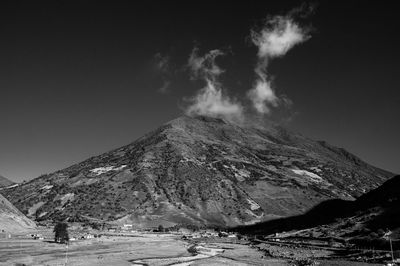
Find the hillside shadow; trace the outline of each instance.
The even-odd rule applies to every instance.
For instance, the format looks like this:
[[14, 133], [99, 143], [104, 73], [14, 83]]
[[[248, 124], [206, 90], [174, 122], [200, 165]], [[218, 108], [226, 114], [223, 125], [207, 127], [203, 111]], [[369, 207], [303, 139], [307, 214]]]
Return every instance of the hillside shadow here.
[[300, 230], [334, 222], [338, 218], [342, 218], [350, 216], [355, 211], [356, 205], [354, 201], [348, 201], [337, 199], [333, 199], [322, 202], [304, 214], [285, 218], [276, 219], [252, 225], [233, 228], [234, 230], [244, 234], [258, 234], [267, 235], [280, 232], [294, 230]]
[[238, 232], [246, 234], [258, 234], [267, 235], [285, 231], [298, 230], [309, 228], [334, 222], [339, 218], [344, 218], [359, 214], [375, 212], [377, 214], [364, 224], [369, 228], [374, 229], [382, 228], [385, 229], [390, 229], [399, 227], [400, 221], [400, 176], [396, 176], [387, 181], [379, 187], [363, 195], [354, 201], [347, 201], [339, 199], [334, 199], [325, 201], [317, 205], [307, 212], [301, 215], [278, 219], [247, 226], [241, 226], [232, 229]]

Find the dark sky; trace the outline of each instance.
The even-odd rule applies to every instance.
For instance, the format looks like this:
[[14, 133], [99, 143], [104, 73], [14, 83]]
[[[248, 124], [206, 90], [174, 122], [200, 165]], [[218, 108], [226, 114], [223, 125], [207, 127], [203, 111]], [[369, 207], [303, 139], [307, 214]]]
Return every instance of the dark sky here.
[[[224, 49], [231, 52], [218, 62], [226, 71], [222, 78], [231, 95], [242, 97], [253, 83], [257, 49], [249, 41], [250, 29], [257, 25], [268, 15], [282, 14], [300, 5], [301, 1], [246, 1], [180, 1], [131, 1], [127, 2], [111, 1], [106, 2], [92, 1], [21, 1], [1, 2], [0, 14], [0, 174], [16, 181], [27, 180], [63, 168], [92, 156], [129, 143], [145, 133], [182, 114], [183, 98], [193, 95], [202, 84], [190, 80], [184, 66], [193, 47], [197, 45], [203, 53], [211, 49]], [[400, 45], [398, 13], [395, 4], [366, 1], [321, 1], [306, 22], [313, 27], [312, 39], [292, 49], [285, 57], [273, 60], [268, 71], [275, 77], [274, 83], [278, 94], [286, 94], [293, 102], [292, 111], [297, 113], [288, 127], [310, 137], [322, 140], [347, 149], [373, 165], [400, 173], [400, 67]], [[168, 73], [156, 69], [157, 54], [169, 58]], [[160, 93], [159, 89], [167, 79], [169, 83], [168, 93]]]

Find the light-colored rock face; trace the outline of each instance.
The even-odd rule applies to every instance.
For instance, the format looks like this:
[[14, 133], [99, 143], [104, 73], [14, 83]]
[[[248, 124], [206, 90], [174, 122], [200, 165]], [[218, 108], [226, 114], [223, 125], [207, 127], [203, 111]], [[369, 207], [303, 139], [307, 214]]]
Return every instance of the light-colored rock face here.
[[36, 224], [25, 216], [6, 199], [0, 194], [0, 232], [11, 233], [25, 231], [36, 228]]
[[321, 201], [331, 198], [351, 199], [379, 185], [392, 174], [368, 165], [344, 150], [287, 131], [279, 127], [270, 126], [268, 129], [238, 126], [219, 119], [200, 117], [195, 118], [181, 117], [166, 124], [154, 131], [128, 145], [92, 158], [63, 170], [36, 179], [18, 187], [4, 190], [7, 197], [26, 213], [39, 220], [53, 219], [65, 216], [72, 221], [88, 220], [92, 221], [115, 220], [131, 221], [140, 225], [170, 223], [229, 226], [240, 224], [249, 224], [269, 219], [302, 213]]

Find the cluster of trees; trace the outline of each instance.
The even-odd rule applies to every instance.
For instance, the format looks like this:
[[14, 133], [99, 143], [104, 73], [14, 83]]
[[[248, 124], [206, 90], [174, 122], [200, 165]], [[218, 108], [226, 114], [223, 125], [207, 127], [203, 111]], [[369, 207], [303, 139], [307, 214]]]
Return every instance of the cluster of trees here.
[[55, 234], [54, 238], [55, 242], [60, 243], [68, 243], [69, 239], [69, 236], [67, 228], [68, 228], [68, 224], [64, 222], [58, 222], [55, 226], [53, 231]]

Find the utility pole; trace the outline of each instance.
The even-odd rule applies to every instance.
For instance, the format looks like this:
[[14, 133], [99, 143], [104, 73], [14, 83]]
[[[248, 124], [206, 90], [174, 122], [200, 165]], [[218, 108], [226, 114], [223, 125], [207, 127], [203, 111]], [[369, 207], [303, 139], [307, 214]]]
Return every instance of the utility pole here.
[[65, 260], [65, 264], [64, 265], [66, 266], [68, 262], [68, 241], [66, 244], [66, 251]]
[[395, 259], [394, 261], [394, 255], [393, 251], [392, 242], [391, 238], [389, 236], [389, 239], [391, 251], [392, 262], [394, 263]]
[[385, 233], [383, 237], [384, 239], [389, 240], [391, 253], [392, 262], [394, 263], [395, 262], [394, 257], [392, 242], [390, 235], [393, 233], [389, 230], [387, 230], [389, 231]]

